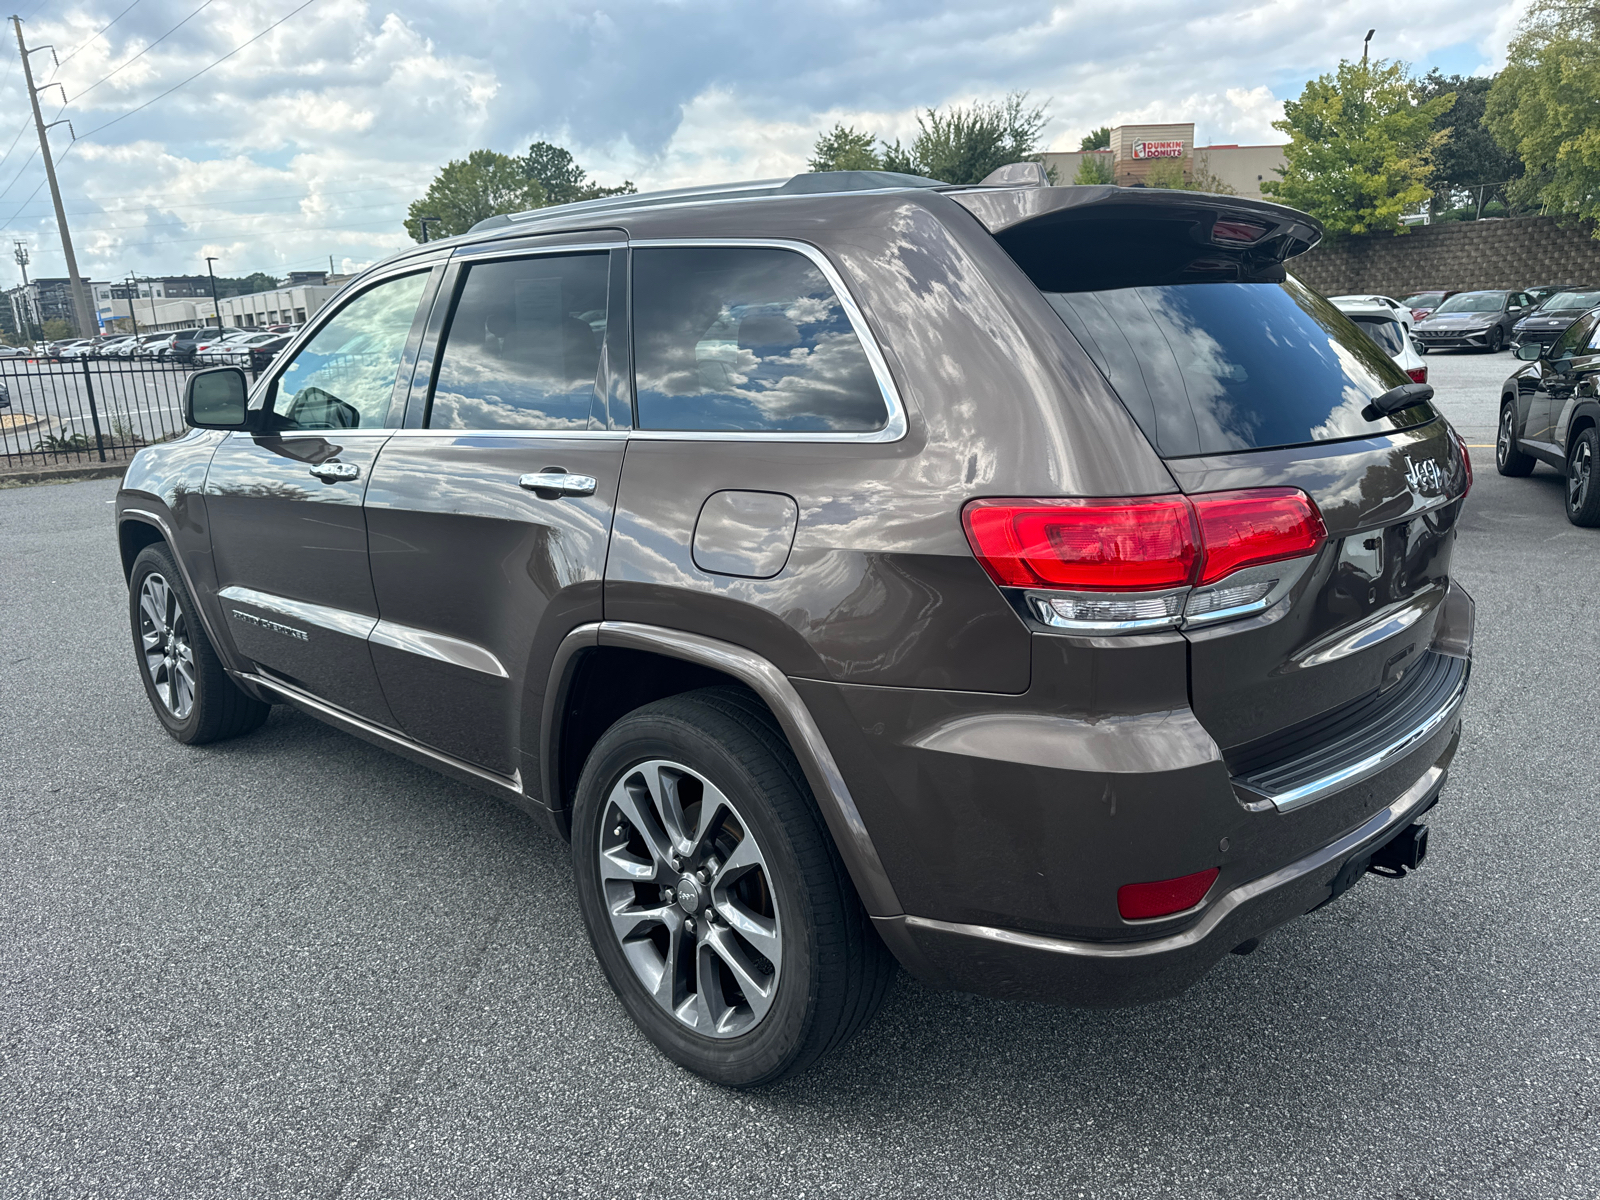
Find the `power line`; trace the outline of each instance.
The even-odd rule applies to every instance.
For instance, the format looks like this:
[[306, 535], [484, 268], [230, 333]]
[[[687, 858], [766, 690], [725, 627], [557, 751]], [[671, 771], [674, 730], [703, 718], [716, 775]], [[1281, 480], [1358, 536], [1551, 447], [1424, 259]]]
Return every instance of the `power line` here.
[[317, 0], [303, 0], [303, 2], [284, 16], [228, 53], [222, 56], [179, 83], [142, 104], [80, 136], [77, 140], [85, 140], [94, 136], [103, 130], [139, 112], [183, 87], [267, 34]]
[[[180, 220], [175, 222], [141, 223], [121, 225], [78, 227], [79, 232], [97, 232], [121, 229], [148, 229], [166, 227], [188, 227], [190, 222]], [[282, 215], [294, 215], [291, 213], [250, 213], [207, 219], [208, 224], [232, 221], [242, 221]], [[390, 207], [403, 203], [397, 199], [373, 204], [345, 206], [344, 211], [359, 211], [373, 208]]]
[[127, 59], [95, 83], [90, 85], [72, 97], [70, 101], [74, 102], [101, 85], [165, 40], [210, 4], [214, 0], [204, 0], [199, 6], [188, 15], [152, 42]]
[[58, 61], [51, 77], [53, 81], [61, 67], [78, 53], [102, 35], [142, 0], [134, 0], [120, 12], [112, 20]]
[[[385, 184], [366, 187], [320, 192], [300, 192], [266, 196], [244, 195], [217, 197], [211, 200], [176, 204], [159, 203], [161, 196], [152, 197], [142, 203], [162, 210], [201, 207], [216, 207], [235, 202], [266, 202], [284, 199], [298, 200], [331, 196], [350, 195], [379, 190], [418, 190], [413, 185], [401, 184]], [[137, 206], [125, 208], [108, 208], [101, 206], [82, 210], [69, 210], [68, 215], [104, 215], [134, 211]]]
[[[213, 237], [202, 236], [182, 239], [160, 239], [139, 243], [122, 243], [117, 247], [122, 250], [152, 246], [186, 244], [200, 242], [210, 242], [220, 240]], [[352, 223], [320, 227], [298, 227], [277, 231], [281, 234], [291, 234], [333, 231], [347, 229], [357, 229], [371, 225], [371, 220]], [[381, 230], [367, 230], [371, 232], [384, 232]]]

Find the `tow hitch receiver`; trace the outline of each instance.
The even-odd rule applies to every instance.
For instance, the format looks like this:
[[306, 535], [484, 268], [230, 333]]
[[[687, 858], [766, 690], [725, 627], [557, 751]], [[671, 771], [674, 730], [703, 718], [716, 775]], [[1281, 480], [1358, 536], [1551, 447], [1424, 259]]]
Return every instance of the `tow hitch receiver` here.
[[1428, 828], [1425, 824], [1414, 823], [1403, 830], [1392, 840], [1374, 852], [1368, 870], [1374, 873], [1393, 878], [1403, 877], [1408, 870], [1414, 870], [1420, 866], [1426, 857], [1428, 842]]
[[1412, 823], [1380, 847], [1346, 861], [1330, 884], [1330, 895], [1316, 907], [1322, 907], [1348, 890], [1368, 872], [1387, 878], [1398, 879], [1420, 866], [1427, 854], [1428, 827], [1421, 823]]

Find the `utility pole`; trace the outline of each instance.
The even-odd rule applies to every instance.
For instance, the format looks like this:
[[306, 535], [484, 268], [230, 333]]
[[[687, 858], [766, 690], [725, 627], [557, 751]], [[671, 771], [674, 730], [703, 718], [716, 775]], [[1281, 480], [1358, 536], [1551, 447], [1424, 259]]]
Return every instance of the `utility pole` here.
[[15, 244], [14, 257], [20, 268], [22, 279], [20, 294], [12, 294], [12, 305], [14, 313], [17, 318], [17, 326], [22, 336], [31, 343], [33, 339], [33, 323], [28, 290], [27, 266], [31, 260], [25, 241], [17, 240]]
[[16, 248], [14, 253], [14, 257], [20, 268], [24, 287], [28, 286], [27, 267], [30, 261], [29, 253], [25, 241], [18, 240], [14, 243]]
[[1363, 43], [1363, 49], [1362, 60], [1363, 66], [1367, 65], [1369, 44], [1375, 33], [1375, 29], [1369, 29]]
[[[47, 136], [47, 126], [43, 121], [31, 68], [30, 53], [24, 42], [20, 17], [12, 17], [25, 75], [25, 80], [40, 143], [45, 172], [52, 196], [68, 274], [68, 284], [80, 336], [91, 337], [98, 331], [92, 306], [78, 268]], [[45, 45], [34, 50], [51, 48]]]
[[214, 256], [206, 258], [214, 307], [214, 314], [216, 318], [218, 328], [223, 327], [220, 315], [220, 305], [217, 295], [217, 286], [212, 263], [217, 260]]
[[136, 276], [130, 271], [128, 278], [130, 289], [129, 304], [131, 329], [134, 339], [138, 337], [137, 321], [135, 311], [135, 304], [138, 288]]

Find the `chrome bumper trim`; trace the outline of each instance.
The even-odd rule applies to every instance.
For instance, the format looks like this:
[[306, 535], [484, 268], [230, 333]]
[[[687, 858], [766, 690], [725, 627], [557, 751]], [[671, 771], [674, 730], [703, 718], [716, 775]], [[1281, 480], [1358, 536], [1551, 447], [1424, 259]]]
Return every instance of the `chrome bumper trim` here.
[[1269, 893], [1352, 856], [1366, 844], [1409, 824], [1417, 811], [1441, 784], [1447, 768], [1434, 764], [1400, 796], [1350, 834], [1274, 872], [1232, 890], [1214, 902], [1196, 925], [1167, 937], [1132, 943], [1107, 943], [1070, 940], [993, 927], [947, 922], [907, 915], [906, 925], [1045, 953], [1100, 960], [1146, 958], [1185, 950], [1205, 940], [1233, 911]]
[[1290, 812], [1371, 777], [1386, 769], [1411, 749], [1436, 733], [1457, 714], [1465, 696], [1471, 671], [1471, 662], [1467, 660], [1461, 679], [1447, 701], [1424, 721], [1380, 750], [1338, 771], [1280, 793], [1264, 793], [1279, 812]]

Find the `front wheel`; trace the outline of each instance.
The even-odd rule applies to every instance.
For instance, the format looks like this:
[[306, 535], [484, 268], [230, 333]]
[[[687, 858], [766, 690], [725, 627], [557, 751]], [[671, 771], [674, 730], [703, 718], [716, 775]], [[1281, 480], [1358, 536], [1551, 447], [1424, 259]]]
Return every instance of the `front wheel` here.
[[1516, 439], [1516, 407], [1514, 402], [1507, 402], [1502, 405], [1496, 439], [1496, 464], [1499, 475], [1511, 477], [1523, 477], [1531, 473], [1536, 463], [1534, 458], [1519, 449]]
[[855, 1034], [877, 1010], [894, 970], [894, 962], [872, 929], [788, 745], [767, 711], [742, 689], [713, 687], [651, 703], [623, 717], [600, 739], [585, 765], [575, 797], [572, 844], [580, 905], [595, 952], [614, 990], [639, 1028], [668, 1058], [716, 1082], [739, 1087], [766, 1084], [796, 1073]]
[[1596, 467], [1600, 457], [1600, 434], [1593, 426], [1583, 430], [1574, 440], [1568, 453], [1566, 510], [1569, 521], [1575, 525], [1585, 527], [1600, 526], [1600, 480], [1596, 480]]
[[1501, 327], [1497, 326], [1490, 331], [1487, 341], [1487, 353], [1494, 354], [1500, 352], [1504, 345], [1504, 333]]
[[130, 622], [141, 678], [155, 714], [172, 738], [186, 744], [202, 744], [240, 735], [261, 726], [270, 711], [270, 706], [245, 694], [227, 675], [206, 636], [194, 602], [165, 544], [147, 546], [136, 558], [130, 576]]

